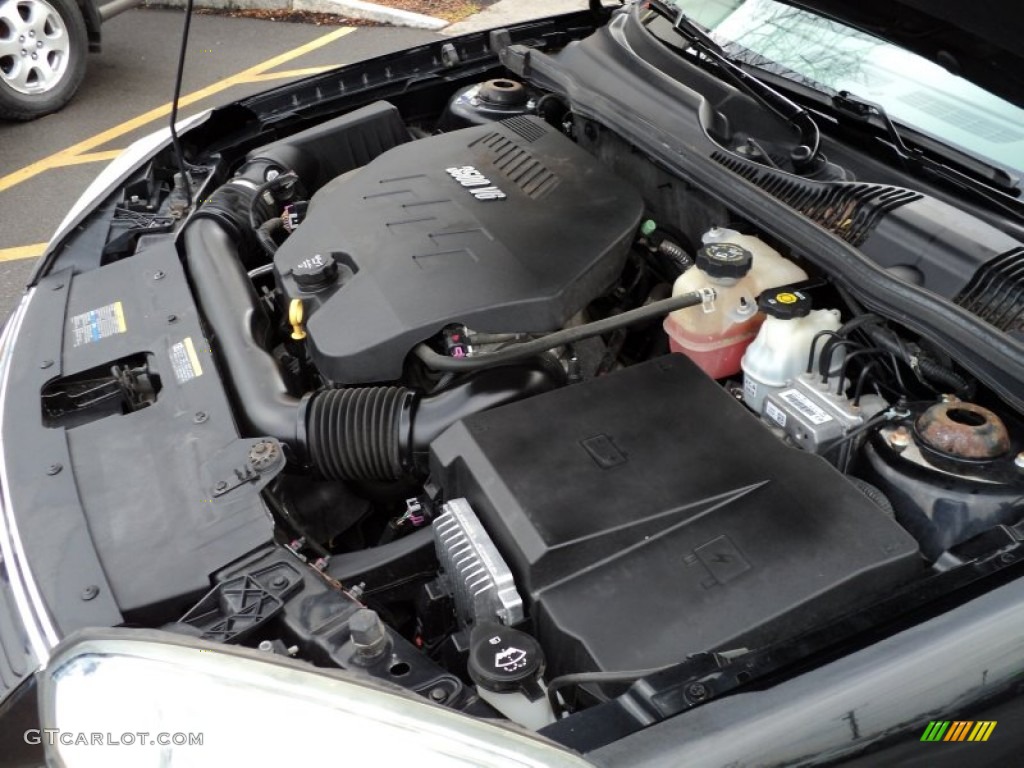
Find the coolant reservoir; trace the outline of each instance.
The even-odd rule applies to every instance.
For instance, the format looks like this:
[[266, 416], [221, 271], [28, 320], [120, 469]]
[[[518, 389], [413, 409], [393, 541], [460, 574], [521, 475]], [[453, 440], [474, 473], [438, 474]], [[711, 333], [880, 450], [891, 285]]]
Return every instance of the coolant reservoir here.
[[[793, 291], [783, 288], [777, 291], [766, 291], [758, 299], [758, 308], [766, 317], [754, 341], [750, 344], [742, 358], [741, 364], [744, 376], [743, 401], [756, 413], [761, 414], [764, 401], [768, 394], [779, 391], [806, 369], [813, 339], [818, 332], [839, 330], [841, 319], [840, 311], [827, 309], [811, 310], [811, 297], [802, 291]], [[818, 372], [818, 359], [812, 362], [812, 372]]]
[[805, 271], [757, 238], [723, 228], [714, 228], [703, 236], [704, 247], [697, 253], [696, 266], [687, 271], [676, 280], [673, 287], [673, 297], [711, 287], [717, 292], [716, 300], [709, 306], [681, 310], [671, 313], [664, 323], [672, 351], [686, 354], [713, 378], [722, 378], [739, 373], [744, 352], [756, 336], [765, 316], [757, 309], [756, 298], [763, 291], [808, 279]]

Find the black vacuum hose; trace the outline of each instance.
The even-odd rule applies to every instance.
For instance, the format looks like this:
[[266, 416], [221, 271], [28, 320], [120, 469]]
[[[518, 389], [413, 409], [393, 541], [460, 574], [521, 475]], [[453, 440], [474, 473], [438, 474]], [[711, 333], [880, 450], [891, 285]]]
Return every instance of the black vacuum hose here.
[[926, 379], [932, 383], [946, 388], [960, 396], [969, 396], [971, 392], [971, 385], [965, 378], [931, 358], [916, 345], [904, 342], [894, 333], [878, 325], [866, 325], [863, 329], [872, 341], [887, 352], [891, 352]]
[[535, 356], [551, 349], [665, 316], [671, 312], [700, 305], [715, 298], [713, 290], [705, 289], [649, 303], [638, 308], [592, 322], [554, 332], [530, 341], [516, 343], [497, 352], [461, 358], [447, 357], [436, 352], [424, 343], [414, 349], [415, 354], [429, 369], [447, 372], [466, 372], [501, 365]]

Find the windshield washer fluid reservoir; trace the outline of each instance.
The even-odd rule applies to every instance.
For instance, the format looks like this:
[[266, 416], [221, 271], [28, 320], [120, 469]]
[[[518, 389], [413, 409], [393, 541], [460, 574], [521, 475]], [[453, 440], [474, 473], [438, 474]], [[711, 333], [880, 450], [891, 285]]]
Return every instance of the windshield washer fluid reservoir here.
[[765, 316], [757, 308], [756, 298], [765, 290], [806, 280], [808, 276], [805, 271], [757, 238], [723, 228], [714, 228], [703, 236], [704, 247], [697, 253], [696, 266], [683, 273], [674, 283], [673, 296], [711, 287], [716, 293], [716, 300], [702, 311], [691, 309], [672, 312], [663, 323], [668, 336], [671, 350], [688, 356], [712, 378], [722, 378], [740, 373], [743, 354], [756, 336]]
[[[782, 390], [801, 373], [806, 371], [812, 343], [816, 334], [823, 331], [837, 331], [841, 323], [840, 311], [826, 309], [812, 310], [811, 297], [802, 291], [782, 289], [763, 292], [758, 298], [758, 308], [765, 318], [755, 339], [746, 350], [741, 362], [744, 377], [743, 400], [756, 413], [761, 414], [764, 401], [768, 394]], [[819, 361], [815, 359], [811, 372], [819, 372]]]

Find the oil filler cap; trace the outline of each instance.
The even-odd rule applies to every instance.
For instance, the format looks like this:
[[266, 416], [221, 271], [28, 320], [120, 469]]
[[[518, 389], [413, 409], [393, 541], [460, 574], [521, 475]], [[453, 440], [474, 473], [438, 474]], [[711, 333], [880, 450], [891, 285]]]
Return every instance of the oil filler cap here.
[[508, 692], [521, 690], [528, 693], [538, 688], [537, 681], [544, 670], [545, 662], [542, 649], [533, 637], [521, 631], [508, 628], [496, 623], [479, 624], [471, 633], [468, 671], [471, 679], [483, 689], [494, 692]]
[[794, 319], [808, 316], [812, 309], [812, 301], [810, 296], [804, 292], [783, 287], [766, 291], [760, 294], [757, 300], [758, 308], [768, 316], [783, 319]]
[[292, 269], [292, 275], [295, 281], [303, 291], [313, 292], [328, 286], [336, 280], [338, 275], [338, 266], [332, 253], [312, 255], [295, 264]]
[[711, 243], [699, 250], [696, 257], [696, 266], [710, 277], [717, 278], [729, 278], [736, 279], [744, 277], [752, 268], [753, 256], [750, 251], [734, 243]]

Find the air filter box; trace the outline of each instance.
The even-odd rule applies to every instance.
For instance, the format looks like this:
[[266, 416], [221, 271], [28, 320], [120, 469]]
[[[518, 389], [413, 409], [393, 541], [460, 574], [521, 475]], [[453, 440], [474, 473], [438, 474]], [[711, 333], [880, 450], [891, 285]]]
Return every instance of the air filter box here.
[[751, 414], [683, 355], [670, 355], [614, 374], [466, 418], [442, 434], [432, 445], [432, 468], [447, 498], [466, 498], [511, 569], [554, 674], [583, 670], [628, 670], [669, 664], [698, 651], [756, 646], [792, 635], [853, 609], [914, 576], [922, 565], [915, 540], [822, 458], [784, 445]]

